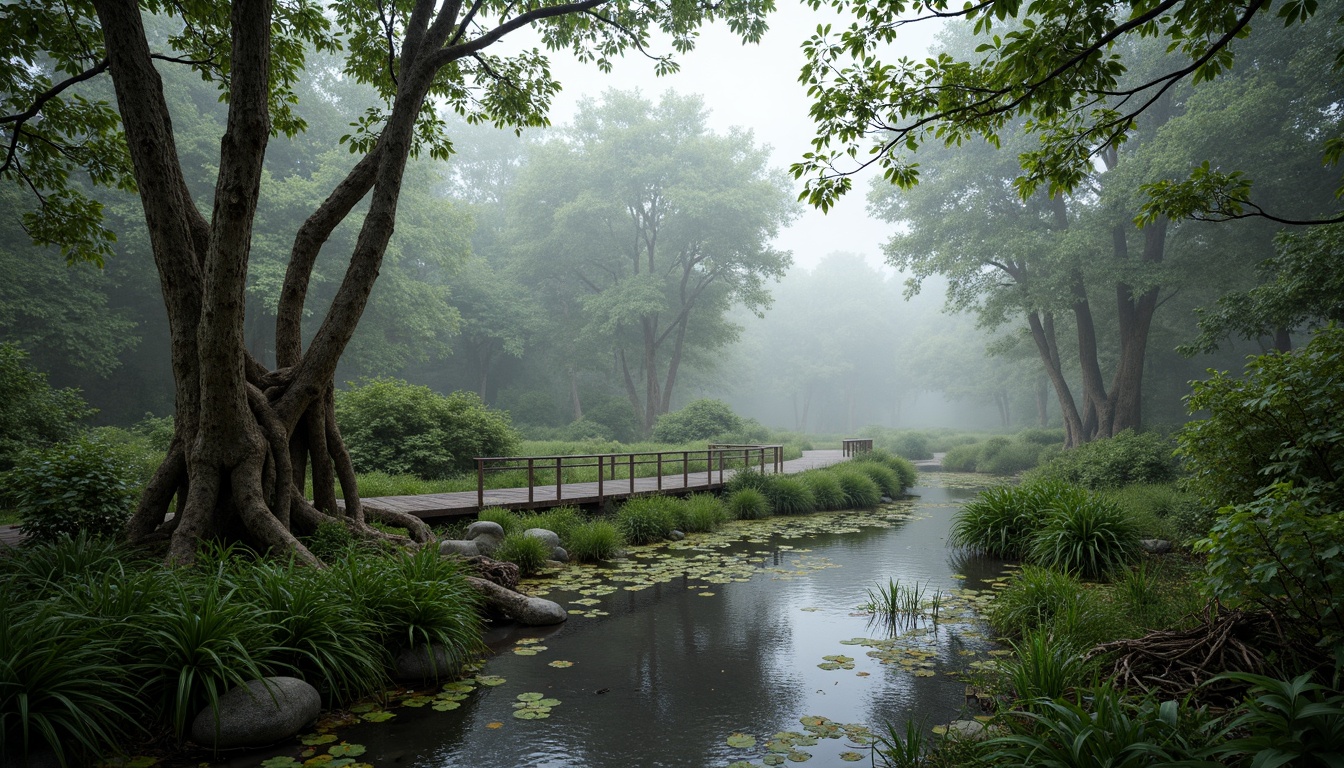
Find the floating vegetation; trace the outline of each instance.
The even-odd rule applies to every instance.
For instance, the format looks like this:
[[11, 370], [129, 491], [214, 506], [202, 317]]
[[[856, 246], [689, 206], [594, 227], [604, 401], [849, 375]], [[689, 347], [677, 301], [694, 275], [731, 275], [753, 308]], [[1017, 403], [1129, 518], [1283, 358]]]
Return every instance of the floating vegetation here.
[[548, 666], [556, 668], [568, 668], [574, 666], [574, 662], [570, 661], [562, 660], [556, 660], [548, 663]]
[[518, 719], [527, 720], [535, 720], [548, 718], [552, 709], [560, 704], [560, 700], [552, 698], [547, 698], [540, 692], [526, 692], [516, 696], [513, 716]]

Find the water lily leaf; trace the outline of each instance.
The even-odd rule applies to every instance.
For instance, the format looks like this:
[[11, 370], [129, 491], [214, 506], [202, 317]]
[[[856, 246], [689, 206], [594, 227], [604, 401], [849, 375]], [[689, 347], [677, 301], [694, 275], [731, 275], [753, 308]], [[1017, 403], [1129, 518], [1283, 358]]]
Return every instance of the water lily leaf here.
[[526, 708], [516, 710], [513, 715], [517, 719], [531, 720], [544, 719], [549, 717], [549, 710], [543, 710]]
[[504, 684], [506, 680], [504, 677], [496, 675], [478, 675], [475, 679], [478, 684], [492, 687]]
[[739, 760], [729, 764], [726, 768], [755, 768], [755, 765], [749, 761], [743, 760]]
[[799, 722], [805, 726], [814, 726], [829, 722], [829, 719], [821, 716], [809, 715], [801, 717]]
[[731, 747], [744, 749], [754, 747], [756, 743], [756, 738], [748, 734], [738, 733], [734, 733], [726, 738], [727, 745]]
[[817, 665], [820, 669], [830, 671], [837, 670], [841, 668], [841, 664], [834, 662], [824, 662]]
[[552, 698], [544, 698], [533, 703], [533, 706], [537, 707], [552, 708], [560, 705], [562, 701]]
[[798, 735], [793, 740], [794, 746], [814, 746], [818, 743], [818, 739], [813, 736], [806, 736]]
[[527, 692], [516, 695], [516, 700], [523, 702], [533, 702], [538, 701], [544, 698], [544, 694], [537, 692]]
[[484, 725], [488, 729], [494, 730], [499, 729], [503, 727], [503, 723], [499, 721], [493, 721]]
[[865, 677], [870, 676], [871, 673], [864, 671], [860, 671], [856, 673], [856, 676], [861, 677]]
[[761, 759], [765, 766], [775, 766], [782, 765], [785, 761], [784, 754], [768, 754]]
[[839, 756], [842, 761], [854, 762], [862, 760], [864, 756], [860, 753], [852, 751], [841, 752]]
[[919, 669], [914, 671], [914, 675], [917, 677], [932, 677], [936, 674], [934, 671], [926, 669]]
[[376, 704], [368, 703], [361, 703], [349, 707], [349, 711], [359, 714], [371, 712], [378, 708]]
[[422, 707], [434, 700], [426, 696], [416, 696], [401, 700], [401, 705], [409, 707]]
[[337, 741], [337, 735], [328, 733], [324, 734], [314, 733], [305, 735], [300, 738], [301, 743], [309, 746], [313, 746], [331, 743]]
[[939, 736], [945, 735], [948, 731], [948, 726], [944, 725], [938, 725], [931, 728], [932, 733]]
[[792, 751], [785, 755], [785, 756], [788, 761], [795, 762], [804, 762], [811, 759], [812, 755], [809, 753], [798, 751]]
[[815, 607], [805, 607], [800, 609], [801, 611], [806, 612], [816, 612], [820, 610], [819, 608]]
[[351, 744], [343, 741], [341, 744], [331, 746], [328, 751], [331, 755], [339, 757], [355, 757], [364, 754], [366, 750], [366, 746], [359, 744]]
[[328, 767], [334, 764], [337, 759], [327, 753], [304, 761], [303, 766], [321, 766]]
[[537, 655], [538, 651], [532, 648], [516, 648], [512, 651], [515, 655], [524, 656], [533, 656]]
[[530, 637], [532, 638], [526, 638], [520, 639], [515, 643], [518, 645], [529, 645], [538, 644], [542, 642], [542, 638]]
[[461, 693], [469, 693], [475, 690], [475, 687], [472, 683], [464, 681], [456, 681], [444, 685], [442, 690], [446, 692]]
[[435, 696], [436, 700], [458, 702], [467, 699], [469, 695], [462, 693], [440, 693]]
[[570, 661], [560, 660], [556, 660], [548, 663], [548, 666], [556, 668], [566, 668], [573, 667], [574, 663]]
[[267, 759], [261, 762], [262, 768], [300, 768], [303, 764], [291, 757], [287, 756], [278, 756]]
[[782, 754], [792, 751], [792, 745], [786, 740], [775, 739], [767, 742], [765, 746], [770, 752]]
[[716, 596], [714, 592], [707, 591], [698, 593], [698, 596], [705, 597], [711, 597]]
[[434, 703], [431, 708], [436, 711], [443, 712], [454, 710], [461, 706], [460, 702], [451, 700], [441, 700]]
[[362, 715], [362, 719], [369, 722], [385, 722], [395, 717], [395, 713], [384, 711], [378, 711], [376, 712], [369, 712]]

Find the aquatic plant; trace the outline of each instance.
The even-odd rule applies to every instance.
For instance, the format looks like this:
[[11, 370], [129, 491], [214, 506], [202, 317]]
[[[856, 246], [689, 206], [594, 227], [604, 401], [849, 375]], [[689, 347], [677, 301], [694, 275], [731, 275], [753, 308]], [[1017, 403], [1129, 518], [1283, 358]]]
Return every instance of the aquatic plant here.
[[896, 471], [882, 463], [876, 461], [869, 460], [865, 461], [851, 462], [853, 468], [864, 473], [877, 484], [883, 495], [890, 497], [900, 496], [904, 492], [905, 488], [899, 475]]
[[517, 564], [520, 574], [525, 576], [535, 573], [543, 568], [551, 553], [551, 548], [539, 538], [518, 533], [508, 533], [493, 554], [494, 559]]
[[875, 482], [863, 472], [843, 466], [832, 470], [845, 495], [847, 508], [866, 509], [874, 507], [880, 503], [881, 491]]
[[810, 470], [796, 476], [807, 485], [812, 492], [817, 508], [826, 511], [844, 509], [846, 505], [847, 499], [838, 479], [830, 472], [822, 470]]
[[743, 469], [735, 472], [724, 484], [724, 491], [730, 495], [739, 490], [747, 488], [763, 491], [775, 476], [765, 474], [754, 469]]
[[1085, 604], [1084, 589], [1081, 583], [1071, 575], [1027, 564], [996, 596], [988, 609], [988, 619], [996, 631], [1008, 637], [1025, 636], [1039, 627], [1050, 627], [1060, 615]]
[[905, 723], [903, 734], [891, 721], [884, 722], [884, 732], [877, 733], [873, 753], [874, 759], [880, 759], [882, 765], [888, 768], [919, 768], [925, 765], [925, 755], [929, 748], [925, 726], [908, 717]]
[[729, 493], [726, 504], [730, 515], [737, 519], [750, 520], [761, 519], [770, 515], [771, 510], [769, 501], [761, 491], [747, 487]]
[[617, 525], [626, 541], [635, 546], [665, 540], [674, 528], [675, 522], [675, 515], [678, 510], [677, 501], [663, 496], [652, 495], [630, 499], [621, 506], [617, 513]]
[[1058, 699], [1070, 690], [1089, 683], [1095, 668], [1084, 660], [1073, 645], [1056, 637], [1047, 628], [1036, 628], [1025, 633], [1021, 641], [1010, 643], [1014, 654], [1000, 662], [998, 667], [1019, 700]]
[[769, 501], [774, 514], [801, 514], [816, 511], [817, 507], [816, 500], [807, 484], [795, 477], [784, 475], [777, 475], [762, 490]]
[[980, 454], [980, 444], [975, 443], [952, 446], [945, 454], [942, 460], [942, 468], [947, 471], [954, 472], [976, 472]]
[[615, 525], [606, 520], [591, 520], [580, 524], [571, 529], [566, 545], [566, 549], [571, 558], [579, 562], [592, 562], [608, 559], [615, 555], [622, 545], [621, 534]]
[[990, 488], [982, 491], [978, 498], [966, 504], [954, 516], [948, 539], [949, 545], [1004, 559], [1018, 559], [1025, 555], [1032, 543], [1035, 533], [1043, 525], [1045, 516], [1044, 503], [1052, 494], [1052, 488], [1024, 485]]
[[683, 514], [680, 528], [685, 532], [707, 532], [715, 530], [730, 517], [721, 498], [711, 494], [699, 493], [690, 495], [681, 500]]
[[1033, 537], [1029, 554], [1032, 561], [1045, 566], [1078, 574], [1085, 578], [1099, 578], [1133, 560], [1139, 553], [1139, 534], [1133, 522], [1126, 517], [1115, 504], [1081, 489], [1075, 489], [1071, 492], [1058, 494], [1051, 502], [1045, 524]]

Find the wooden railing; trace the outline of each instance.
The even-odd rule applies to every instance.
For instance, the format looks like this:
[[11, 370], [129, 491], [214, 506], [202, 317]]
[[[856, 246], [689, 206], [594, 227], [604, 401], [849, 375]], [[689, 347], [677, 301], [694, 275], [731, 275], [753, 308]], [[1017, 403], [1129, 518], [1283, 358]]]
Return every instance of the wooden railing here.
[[[657, 478], [652, 490], [663, 491], [665, 477], [682, 476], [682, 488], [690, 487], [692, 478], [704, 477], [706, 489], [723, 485], [725, 470], [747, 468], [778, 473], [783, 471], [783, 445], [712, 445], [703, 450], [517, 457], [476, 457], [478, 486], [478, 507], [485, 507], [486, 475], [507, 472], [525, 473], [528, 505], [536, 502], [536, 488], [554, 486], [556, 501], [563, 500], [567, 476], [570, 483], [595, 483], [599, 502], [610, 494], [631, 495], [636, 492], [636, 479], [643, 477]], [[592, 498], [592, 494], [584, 492], [570, 498]], [[522, 482], [509, 487], [523, 488]]]
[[850, 457], [863, 453], [867, 453], [873, 450], [873, 439], [842, 439], [842, 448], [843, 456]]

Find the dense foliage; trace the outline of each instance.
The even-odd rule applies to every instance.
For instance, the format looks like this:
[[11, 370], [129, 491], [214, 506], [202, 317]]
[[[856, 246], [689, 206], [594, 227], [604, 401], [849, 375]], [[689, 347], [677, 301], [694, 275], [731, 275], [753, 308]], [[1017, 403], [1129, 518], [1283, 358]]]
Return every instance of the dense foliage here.
[[1158, 434], [1149, 432], [1139, 433], [1127, 430], [1110, 438], [1099, 440], [1058, 453], [1032, 475], [1036, 477], [1054, 479], [1076, 484], [1095, 490], [1120, 487], [1136, 483], [1166, 483], [1176, 479], [1177, 466], [1173, 455], [1174, 446], [1170, 440]]
[[40, 447], [73, 437], [81, 427], [81, 421], [92, 414], [78, 391], [71, 389], [54, 389], [48, 383], [45, 375], [30, 367], [27, 353], [13, 343], [0, 343], [0, 472], [10, 468], [20, 453], [32, 447]]
[[444, 397], [425, 387], [394, 379], [375, 379], [336, 393], [336, 413], [353, 461], [357, 470], [412, 474], [430, 479], [475, 470], [474, 458], [512, 455], [520, 438], [510, 423], [508, 414], [488, 408], [475, 393], [456, 392]]
[[67, 442], [21, 454], [15, 467], [0, 476], [4, 483], [6, 503], [17, 511], [21, 519], [21, 531], [36, 540], [49, 542], [83, 533], [113, 537], [119, 533], [132, 512], [139, 490], [135, 468], [126, 452], [95, 435], [83, 435]]
[[653, 439], [663, 442], [678, 444], [701, 440], [705, 440], [736, 431], [742, 426], [742, 421], [727, 404], [718, 400], [702, 399], [691, 402], [677, 411], [664, 414], [657, 419], [653, 431]]

